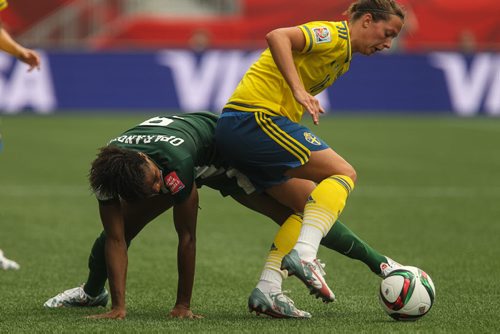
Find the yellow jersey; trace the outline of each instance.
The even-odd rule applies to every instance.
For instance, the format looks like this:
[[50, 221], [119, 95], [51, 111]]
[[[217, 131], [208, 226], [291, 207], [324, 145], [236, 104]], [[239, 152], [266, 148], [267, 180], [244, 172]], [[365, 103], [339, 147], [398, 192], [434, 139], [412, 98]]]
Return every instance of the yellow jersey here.
[[8, 6], [8, 4], [7, 0], [0, 0], [0, 11], [4, 9]]
[[[327, 21], [315, 21], [299, 26], [305, 37], [305, 48], [299, 52], [292, 51], [294, 62], [303, 85], [310, 94], [316, 95], [334, 83], [334, 81], [348, 70], [352, 58], [349, 31], [346, 21], [333, 22]], [[252, 112], [259, 111], [274, 116], [284, 116], [295, 122], [299, 122], [304, 112], [304, 108], [295, 99], [290, 88], [275, 63], [268, 47], [256, 62], [249, 68], [225, 106], [234, 110]]]

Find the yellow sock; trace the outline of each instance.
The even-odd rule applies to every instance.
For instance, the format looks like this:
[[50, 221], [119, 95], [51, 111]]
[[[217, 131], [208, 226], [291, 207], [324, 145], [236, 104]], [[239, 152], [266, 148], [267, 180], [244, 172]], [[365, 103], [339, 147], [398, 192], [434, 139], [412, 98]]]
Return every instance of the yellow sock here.
[[293, 214], [287, 218], [287, 219], [280, 228], [275, 236], [275, 238], [268, 256], [259, 282], [257, 286], [261, 291], [266, 293], [279, 288], [281, 291], [281, 285], [283, 278], [281, 269], [281, 262], [284, 256], [290, 252], [295, 244], [300, 233], [302, 222], [302, 217], [297, 214]]
[[311, 194], [305, 207], [302, 228], [295, 248], [298, 252], [300, 257], [306, 259], [310, 259], [315, 258], [318, 250], [321, 239], [326, 235], [340, 215], [345, 206], [347, 198], [354, 187], [354, 182], [348, 176], [342, 175], [334, 175], [320, 182]]

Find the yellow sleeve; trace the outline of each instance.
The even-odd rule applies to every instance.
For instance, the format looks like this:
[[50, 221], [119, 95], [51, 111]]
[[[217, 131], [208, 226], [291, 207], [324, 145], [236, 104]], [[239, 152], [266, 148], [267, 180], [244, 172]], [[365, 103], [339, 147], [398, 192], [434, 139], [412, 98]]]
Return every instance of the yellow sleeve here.
[[298, 26], [303, 33], [306, 40], [304, 48], [300, 53], [306, 53], [320, 51], [327, 49], [331, 49], [337, 46], [339, 37], [339, 33], [336, 25], [339, 22], [319, 21], [314, 21]]
[[8, 4], [7, 0], [0, 0], [0, 11], [4, 9], [8, 6]]

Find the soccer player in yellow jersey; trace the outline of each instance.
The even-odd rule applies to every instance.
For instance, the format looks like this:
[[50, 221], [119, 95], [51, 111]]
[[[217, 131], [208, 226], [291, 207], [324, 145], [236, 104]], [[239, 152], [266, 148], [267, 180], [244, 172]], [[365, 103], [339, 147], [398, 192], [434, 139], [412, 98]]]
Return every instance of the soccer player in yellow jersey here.
[[[12, 39], [8, 32], [3, 28], [1, 20], [0, 21], [0, 50], [8, 53], [29, 65], [29, 72], [35, 68], [39, 69], [40, 63], [40, 57], [35, 51], [25, 48]], [[0, 11], [4, 10], [8, 5], [7, 0], [0, 0]], [[0, 133], [0, 152], [2, 148], [2, 139]]]
[[284, 223], [277, 235], [259, 283], [249, 299], [249, 309], [280, 317], [268, 308], [284, 303], [294, 306], [288, 298], [277, 300], [273, 299], [273, 289], [281, 289], [280, 268], [298, 277], [312, 293], [326, 302], [335, 301], [335, 296], [324, 280], [323, 266], [316, 258], [320, 241], [329, 231], [341, 213], [356, 181], [356, 171], [349, 163], [306, 127], [299, 124], [304, 112], [310, 113], [315, 125], [319, 124], [319, 115], [325, 111], [315, 97], [349, 69], [353, 52], [368, 55], [390, 48], [393, 40], [403, 28], [404, 14], [402, 9], [394, 0], [357, 0], [347, 9], [348, 21], [331, 22], [323, 21], [310, 22], [296, 27], [281, 28], [272, 31], [265, 36], [269, 46], [247, 72], [225, 106], [216, 128], [216, 143], [231, 165], [245, 173], [257, 187], [297, 212], [303, 212], [303, 220], [298, 216], [290, 216], [291, 224]]
[[[31, 71], [34, 67], [39, 68], [40, 60], [39, 56], [32, 50], [27, 49], [23, 47], [13, 40], [6, 30], [2, 28], [2, 23], [0, 20], [0, 50], [4, 51], [16, 57], [30, 66], [29, 70]], [[2, 250], [0, 250], [0, 269], [19, 269], [19, 265], [14, 261], [7, 259], [3, 254]], [[0, 12], [8, 6], [7, 0], [0, 0]], [[0, 132], [0, 152], [2, 148], [2, 137]]]
[[[26, 48], [17, 43], [2, 26], [0, 21], [0, 50], [8, 53], [29, 65], [29, 72], [35, 68], [39, 69], [40, 65], [40, 58], [38, 54], [34, 51]], [[7, 0], [0, 0], [0, 11], [4, 9], [8, 6]]]

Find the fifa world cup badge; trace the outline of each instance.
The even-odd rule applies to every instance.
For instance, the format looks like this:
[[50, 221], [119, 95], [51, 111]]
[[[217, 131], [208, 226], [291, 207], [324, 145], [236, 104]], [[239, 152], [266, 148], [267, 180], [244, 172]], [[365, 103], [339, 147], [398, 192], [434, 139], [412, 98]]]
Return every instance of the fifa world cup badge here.
[[329, 30], [325, 27], [320, 27], [316, 28], [313, 28], [313, 33], [315, 37], [315, 42], [319, 44], [320, 43], [326, 43], [331, 41], [331, 35]]

